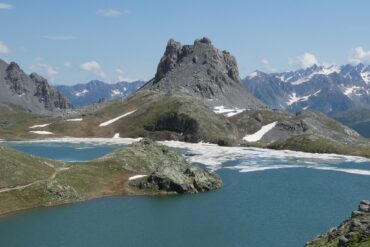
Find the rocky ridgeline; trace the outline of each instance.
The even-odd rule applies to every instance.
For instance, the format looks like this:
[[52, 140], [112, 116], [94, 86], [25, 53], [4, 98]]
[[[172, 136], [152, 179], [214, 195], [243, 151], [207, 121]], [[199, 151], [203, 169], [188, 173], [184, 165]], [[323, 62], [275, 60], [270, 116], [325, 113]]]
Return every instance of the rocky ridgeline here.
[[17, 105], [29, 111], [37, 113], [44, 113], [72, 108], [72, 106], [65, 97], [61, 95], [58, 91], [51, 86], [46, 79], [35, 73], [27, 76], [17, 63], [12, 62], [8, 64], [0, 59], [0, 103]]
[[243, 88], [240, 79], [236, 60], [228, 51], [220, 51], [213, 46], [211, 40], [207, 38], [203, 38], [195, 41], [193, 45], [182, 45], [171, 38], [168, 43], [165, 52], [158, 65], [155, 77], [144, 86], [143, 89], [154, 89], [168, 91], [181, 89], [189, 91], [190, 93], [204, 101], [204, 103], [210, 106], [222, 105], [231, 107], [252, 108], [262, 108], [263, 104]]
[[314, 240], [306, 244], [306, 247], [323, 246], [353, 247], [356, 246], [370, 246], [370, 200], [363, 200], [360, 204], [358, 210], [352, 212], [352, 214], [350, 218], [346, 220], [337, 227], [332, 228], [328, 233], [319, 236]]

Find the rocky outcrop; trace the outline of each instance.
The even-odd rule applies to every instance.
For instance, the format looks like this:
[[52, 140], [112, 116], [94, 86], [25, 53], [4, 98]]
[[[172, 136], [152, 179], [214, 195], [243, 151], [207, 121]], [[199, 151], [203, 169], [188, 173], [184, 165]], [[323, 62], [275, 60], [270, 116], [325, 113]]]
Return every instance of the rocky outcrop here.
[[137, 187], [141, 189], [147, 189], [155, 191], [175, 192], [180, 194], [187, 193], [193, 193], [204, 192], [221, 188], [223, 184], [219, 176], [214, 173], [198, 167], [186, 167], [164, 166], [166, 167], [161, 167], [147, 177], [131, 181], [131, 185]]
[[[152, 158], [147, 166], [142, 163], [139, 169], [131, 168], [128, 168], [137, 172], [145, 172], [149, 174], [148, 176], [130, 181], [131, 186], [144, 190], [169, 192], [182, 194], [185, 193], [195, 193], [213, 190], [221, 188], [223, 184], [221, 178], [216, 174], [207, 170], [190, 164], [178, 153], [171, 148], [162, 145], [158, 145], [149, 139], [143, 139], [143, 140], [135, 144], [135, 150], [146, 150], [146, 155], [151, 156]], [[165, 157], [172, 157], [171, 160], [161, 158], [158, 154]]]
[[262, 103], [244, 89], [240, 80], [236, 59], [228, 51], [220, 51], [213, 46], [211, 40], [207, 38], [203, 38], [195, 41], [193, 45], [182, 45], [172, 39], [168, 42], [165, 52], [159, 63], [155, 77], [144, 86], [143, 89], [158, 90], [164, 90], [166, 91], [184, 89], [200, 99], [209, 106], [218, 106], [223, 105], [229, 107], [236, 107], [252, 109], [265, 107]]
[[33, 73], [29, 76], [23, 72], [19, 65], [13, 62], [9, 64], [1, 60], [0, 65], [0, 103], [17, 105], [29, 111], [37, 113], [43, 113], [72, 108], [72, 106], [65, 97], [62, 96], [57, 90], [50, 86], [46, 79], [35, 73]]
[[352, 214], [350, 218], [346, 220], [337, 227], [332, 228], [329, 232], [323, 235], [320, 235], [312, 241], [308, 242], [305, 246], [308, 247], [331, 246], [343, 247], [366, 246], [370, 246], [370, 200], [363, 200], [359, 205], [358, 210], [352, 212]]

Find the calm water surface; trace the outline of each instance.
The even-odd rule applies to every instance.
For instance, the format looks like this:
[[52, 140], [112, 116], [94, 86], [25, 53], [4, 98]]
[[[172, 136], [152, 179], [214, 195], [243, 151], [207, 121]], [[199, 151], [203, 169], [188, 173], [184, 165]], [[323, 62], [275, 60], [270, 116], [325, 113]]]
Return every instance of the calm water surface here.
[[[59, 246], [76, 247], [87, 246], [91, 247], [106, 246], [215, 246], [292, 247], [301, 246], [317, 234], [326, 231], [346, 218], [362, 199], [370, 198], [370, 177], [365, 175], [352, 174], [335, 171], [319, 170], [304, 168], [290, 168], [241, 173], [236, 170], [223, 169], [217, 170], [226, 186], [217, 191], [195, 195], [160, 197], [120, 197], [106, 198], [70, 205], [32, 210], [0, 219], [0, 247], [32, 246], [37, 247], [55, 247]], [[117, 146], [98, 146], [57, 144], [53, 145], [18, 144], [12, 146], [23, 151], [50, 158], [69, 160], [87, 160], [113, 150]], [[369, 170], [370, 164], [365, 162], [360, 164], [347, 162], [336, 166]], [[227, 161], [227, 166], [239, 165], [242, 160]], [[276, 165], [283, 165], [286, 160], [273, 159]]]

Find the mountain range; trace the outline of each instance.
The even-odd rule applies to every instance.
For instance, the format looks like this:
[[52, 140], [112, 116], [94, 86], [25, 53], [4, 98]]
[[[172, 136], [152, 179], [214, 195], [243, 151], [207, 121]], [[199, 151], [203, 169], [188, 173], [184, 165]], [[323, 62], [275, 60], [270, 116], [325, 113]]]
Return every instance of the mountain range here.
[[113, 84], [100, 81], [94, 80], [84, 84], [77, 84], [72, 86], [60, 85], [56, 86], [56, 89], [68, 99], [74, 106], [79, 107], [84, 106], [95, 103], [99, 101], [105, 100], [109, 100], [128, 97], [130, 95], [140, 88], [145, 82], [141, 81], [125, 82], [127, 81], [118, 82]]
[[354, 128], [365, 136], [369, 136], [367, 125], [369, 121], [370, 107], [370, 67], [361, 63], [357, 65], [348, 65], [338, 66], [334, 65], [329, 67], [314, 65], [305, 69], [301, 69], [294, 71], [275, 73], [266, 73], [259, 71], [255, 71], [247, 76], [243, 81], [243, 85], [249, 90], [258, 98], [270, 107], [285, 110], [292, 112], [308, 109], [322, 112]]
[[[299, 99], [289, 105], [291, 99], [287, 95], [288, 103], [283, 104], [283, 97], [281, 97], [281, 107], [290, 111], [267, 106], [273, 104], [257, 94], [257, 90], [244, 88], [240, 79], [236, 60], [228, 51], [221, 51], [214, 47], [209, 38], [196, 39], [192, 45], [183, 45], [172, 39], [168, 41], [163, 55], [158, 64], [156, 73], [153, 78], [128, 97], [124, 99], [104, 101], [90, 106], [66, 111], [63, 115], [49, 115], [44, 117], [12, 107], [0, 107], [0, 135], [4, 138], [39, 138], [45, 135], [56, 137], [132, 137], [130, 138], [147, 137], [157, 140], [176, 140], [190, 142], [208, 142], [223, 145], [236, 145], [253, 146], [277, 149], [286, 149], [313, 152], [346, 154], [370, 156], [368, 142], [355, 131], [318, 112], [305, 108], [294, 114], [287, 106], [304, 101]], [[329, 73], [327, 68], [314, 66], [306, 71], [301, 71], [300, 78], [292, 79], [286, 74], [272, 76], [265, 73], [266, 78], [277, 81], [291, 89], [281, 90], [281, 95], [295, 92], [297, 98], [304, 94], [298, 88], [302, 90], [306, 87], [314, 95], [306, 98], [321, 96], [323, 90], [339, 92], [331, 77], [341, 77], [337, 72]], [[254, 82], [260, 93], [274, 84], [259, 79], [261, 73], [257, 72], [247, 78], [265, 83], [265, 88]], [[310, 88], [308, 82], [318, 77], [332, 82], [329, 87], [323, 88], [323, 83], [317, 83]], [[270, 88], [270, 100], [276, 100], [276, 90]], [[33, 85], [35, 81], [29, 81], [27, 75], [22, 83]], [[77, 94], [87, 93], [83, 87], [78, 89]], [[361, 73], [365, 73], [365, 69], [361, 69]], [[347, 87], [352, 86], [347, 81]], [[338, 70], [334, 66], [331, 70]], [[244, 85], [249, 83], [244, 80]]]

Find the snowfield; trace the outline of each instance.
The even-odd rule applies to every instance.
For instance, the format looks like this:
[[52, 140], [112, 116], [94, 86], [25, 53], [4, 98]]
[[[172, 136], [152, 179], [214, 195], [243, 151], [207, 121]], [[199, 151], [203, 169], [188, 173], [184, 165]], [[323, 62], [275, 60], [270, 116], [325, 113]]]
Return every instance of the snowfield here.
[[242, 139], [248, 142], [256, 142], [260, 140], [264, 135], [276, 126], [277, 122], [276, 120], [275, 122], [268, 124], [264, 126], [258, 131], [255, 133], [251, 135], [247, 135]]
[[241, 109], [236, 107], [232, 108], [226, 108], [223, 106], [215, 106], [213, 111], [217, 114], [222, 114], [227, 117], [231, 117], [240, 113], [246, 110], [247, 109]]
[[85, 89], [81, 91], [75, 93], [75, 96], [79, 97], [84, 95], [89, 92], [89, 91]]
[[47, 131], [28, 131], [35, 134], [44, 135], [53, 135], [54, 133]]
[[132, 180], [134, 180], [144, 177], [148, 176], [146, 175], [134, 175], [136, 176], [129, 177], [130, 182]]
[[38, 128], [42, 128], [46, 127], [50, 125], [50, 123], [46, 123], [48, 124], [34, 125], [28, 128], [33, 129]]
[[297, 96], [296, 93], [292, 93], [289, 97], [289, 102], [288, 100], [287, 105], [289, 105], [289, 106], [297, 102], [308, 101], [310, 97], [315, 96], [317, 96], [321, 91], [322, 90], [318, 90], [318, 91], [313, 94], [312, 94], [305, 96]]
[[81, 118], [75, 118], [73, 119], [68, 119], [65, 121], [70, 122], [78, 122], [84, 120]]
[[123, 118], [132, 114], [137, 111], [135, 110], [130, 112], [129, 112], [115, 118], [108, 121], [104, 122], [99, 125], [99, 127], [104, 127], [109, 125], [121, 119], [122, 118]]

